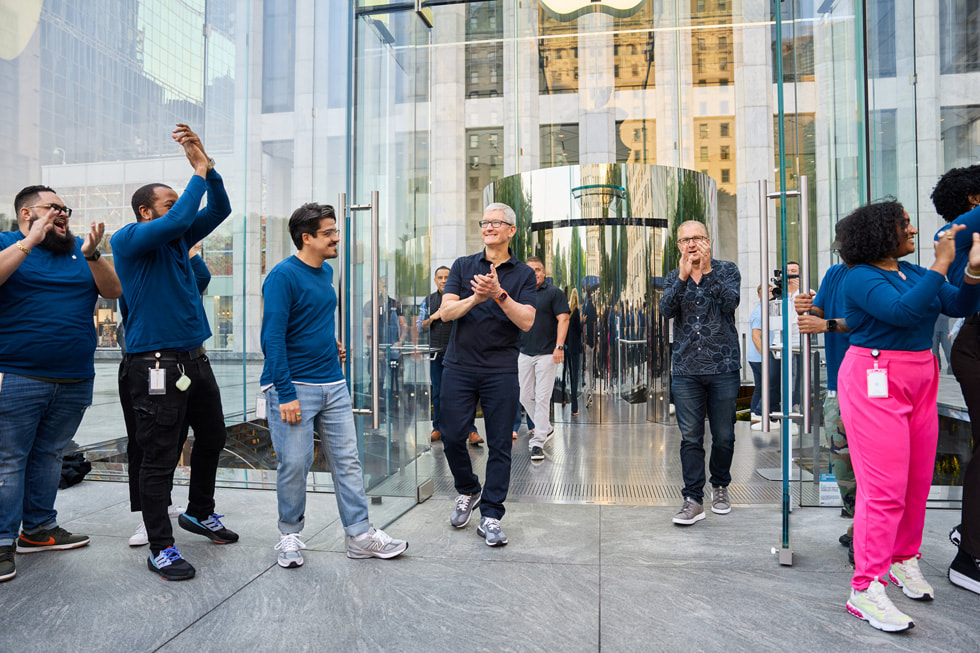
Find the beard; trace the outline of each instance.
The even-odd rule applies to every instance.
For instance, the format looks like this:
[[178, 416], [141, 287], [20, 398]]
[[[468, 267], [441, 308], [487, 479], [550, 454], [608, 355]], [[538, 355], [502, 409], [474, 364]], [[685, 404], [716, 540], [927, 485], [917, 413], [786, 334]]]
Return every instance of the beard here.
[[47, 233], [39, 246], [56, 254], [67, 254], [72, 252], [76, 247], [75, 235], [67, 228], [64, 236], [58, 235], [53, 229]]

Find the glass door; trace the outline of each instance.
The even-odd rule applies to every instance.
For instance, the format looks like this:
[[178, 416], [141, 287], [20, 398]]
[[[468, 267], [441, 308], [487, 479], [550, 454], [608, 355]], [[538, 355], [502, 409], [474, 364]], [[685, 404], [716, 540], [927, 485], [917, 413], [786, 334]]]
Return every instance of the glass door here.
[[359, 4], [352, 11], [350, 98], [348, 155], [351, 162], [347, 192], [340, 203], [344, 209], [343, 315], [348, 353], [348, 369], [367, 488], [375, 504], [384, 502], [383, 497], [399, 512], [415, 504], [427, 477], [420, 470], [420, 458], [428, 455], [429, 414], [428, 365], [419, 349], [415, 322], [421, 300], [429, 291], [428, 237], [424, 194], [428, 186], [425, 132], [416, 129], [417, 88], [424, 88], [425, 80], [416, 78], [419, 39], [427, 39], [427, 32], [415, 13]]

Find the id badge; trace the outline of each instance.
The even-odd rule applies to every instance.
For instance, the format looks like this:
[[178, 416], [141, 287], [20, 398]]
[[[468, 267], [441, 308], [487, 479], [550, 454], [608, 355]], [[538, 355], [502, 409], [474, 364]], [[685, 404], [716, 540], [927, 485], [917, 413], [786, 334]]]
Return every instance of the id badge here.
[[166, 368], [151, 368], [148, 370], [149, 374], [149, 386], [148, 395], [166, 395]]
[[888, 383], [887, 370], [875, 368], [867, 370], [867, 376], [868, 398], [888, 398]]
[[256, 397], [256, 419], [267, 419], [267, 401], [265, 393], [260, 392]]

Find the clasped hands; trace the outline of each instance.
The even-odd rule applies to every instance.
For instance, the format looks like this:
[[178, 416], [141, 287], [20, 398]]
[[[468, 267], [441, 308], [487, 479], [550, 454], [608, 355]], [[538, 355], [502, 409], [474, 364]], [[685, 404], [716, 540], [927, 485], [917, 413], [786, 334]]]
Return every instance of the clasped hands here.
[[[696, 270], [703, 275], [707, 274], [711, 272], [711, 248], [710, 241], [706, 240], [701, 240], [696, 243], [697, 250], [694, 252], [686, 251], [682, 252], [678, 270], [680, 279], [685, 282]], [[696, 263], [692, 260], [696, 254], [700, 260]]]
[[500, 294], [501, 289], [495, 267], [492, 263], [490, 264], [490, 273], [482, 275], [479, 274], [474, 276], [470, 283], [473, 292], [478, 304], [488, 299], [496, 297]]

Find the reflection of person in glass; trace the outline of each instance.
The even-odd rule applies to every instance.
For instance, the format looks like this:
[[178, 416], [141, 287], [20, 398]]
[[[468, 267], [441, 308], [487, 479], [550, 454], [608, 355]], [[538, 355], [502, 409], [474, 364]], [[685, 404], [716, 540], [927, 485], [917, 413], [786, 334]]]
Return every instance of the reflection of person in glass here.
[[956, 256], [956, 234], [967, 227], [954, 224], [936, 243], [934, 264], [928, 269], [897, 260], [914, 252], [917, 231], [900, 202], [886, 201], [859, 207], [836, 226], [841, 255], [852, 266], [844, 280], [845, 318], [850, 331], [850, 345], [838, 372], [838, 396], [857, 484], [853, 542], [855, 567], [847, 610], [880, 630], [901, 631], [913, 627], [912, 619], [891, 603], [883, 585], [890, 580], [912, 599], [931, 600], [935, 594], [919, 568], [920, 547], [938, 440], [937, 392], [939, 367], [930, 347], [935, 318], [941, 312], [958, 318], [975, 312], [980, 292], [980, 235], [974, 233], [961, 288], [946, 282], [945, 276]]
[[[408, 333], [407, 324], [403, 315], [400, 303], [395, 299], [387, 295], [387, 280], [382, 276], [379, 280], [379, 329], [379, 355], [381, 359], [379, 363], [380, 374], [379, 385], [383, 396], [389, 391], [393, 401], [399, 390], [401, 353], [399, 349]], [[363, 306], [363, 320], [365, 339], [370, 349], [372, 334], [371, 325], [372, 303], [369, 299]], [[391, 379], [390, 388], [385, 389], [384, 385], [387, 378]], [[370, 374], [373, 374], [373, 366], [369, 366]], [[370, 352], [366, 357], [370, 361]]]
[[576, 288], [572, 288], [569, 298], [569, 307], [570, 311], [568, 332], [566, 340], [566, 366], [568, 370], [569, 386], [571, 401], [571, 416], [576, 418], [579, 414], [578, 398], [583, 349], [583, 328], [582, 317], [579, 305], [579, 296]]
[[686, 220], [677, 229], [677, 242], [680, 253], [679, 268], [669, 272], [665, 279], [660, 309], [664, 319], [674, 319], [674, 337], [672, 390], [678, 423], [682, 437], [680, 455], [685, 486], [683, 507], [673, 518], [674, 524], [691, 525], [706, 517], [702, 506], [705, 481], [704, 440], [705, 417], [709, 422], [712, 439], [710, 462], [712, 493], [712, 512], [727, 515], [731, 510], [727, 487], [731, 479], [730, 469], [734, 448], [734, 428], [737, 396], [740, 388], [740, 350], [734, 316], [740, 300], [740, 274], [734, 263], [711, 258], [711, 243], [703, 223]]
[[[442, 302], [443, 319], [455, 322], [445, 357], [442, 400], [442, 416], [444, 451], [453, 474], [458, 495], [450, 520], [452, 527], [463, 528], [468, 524], [474, 507], [481, 506], [481, 519], [477, 532], [489, 546], [505, 545], [508, 540], [500, 526], [510, 479], [512, 439], [510, 433], [519, 401], [518, 364], [518, 343], [520, 332], [529, 330], [534, 322], [536, 284], [533, 270], [515, 258], [508, 245], [516, 232], [516, 214], [507, 204], [493, 203], [486, 208], [480, 227], [485, 248], [476, 254], [459, 258], [452, 265]], [[484, 487], [473, 471], [466, 436], [478, 399], [482, 405], [489, 451]]]

